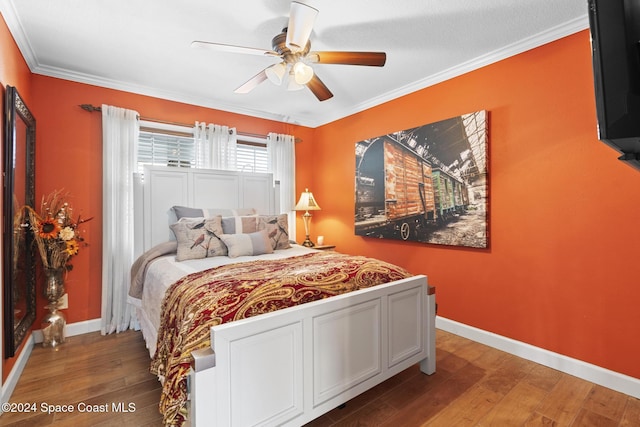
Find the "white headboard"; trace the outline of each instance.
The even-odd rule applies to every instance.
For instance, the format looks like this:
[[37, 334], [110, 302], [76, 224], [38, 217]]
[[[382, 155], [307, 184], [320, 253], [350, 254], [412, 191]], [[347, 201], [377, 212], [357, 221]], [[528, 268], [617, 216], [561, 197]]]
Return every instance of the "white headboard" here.
[[144, 176], [135, 173], [134, 184], [134, 210], [135, 250], [136, 256], [156, 245], [174, 238], [168, 225], [176, 220], [170, 207], [176, 205], [200, 208], [234, 209], [239, 208], [256, 208], [259, 214], [279, 214], [279, 193], [278, 182], [274, 183], [272, 173], [250, 173], [221, 170], [182, 168], [176, 167], [148, 166], [144, 170]]

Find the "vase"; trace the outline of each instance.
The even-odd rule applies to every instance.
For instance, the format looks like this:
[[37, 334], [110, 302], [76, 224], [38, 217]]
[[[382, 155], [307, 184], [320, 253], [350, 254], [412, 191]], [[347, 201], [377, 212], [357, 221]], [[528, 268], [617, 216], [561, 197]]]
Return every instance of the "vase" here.
[[45, 268], [45, 284], [43, 290], [43, 294], [49, 303], [46, 307], [49, 311], [44, 317], [41, 324], [41, 328], [43, 335], [42, 347], [55, 347], [65, 342], [65, 334], [66, 320], [63, 312], [58, 310], [59, 300], [65, 293], [65, 289], [64, 276], [65, 270], [61, 269]]
[[65, 291], [64, 274], [65, 270], [62, 268], [58, 269], [56, 268], [45, 268], [45, 275], [46, 279], [44, 288], [43, 289], [43, 296], [51, 303], [56, 302], [64, 295]]

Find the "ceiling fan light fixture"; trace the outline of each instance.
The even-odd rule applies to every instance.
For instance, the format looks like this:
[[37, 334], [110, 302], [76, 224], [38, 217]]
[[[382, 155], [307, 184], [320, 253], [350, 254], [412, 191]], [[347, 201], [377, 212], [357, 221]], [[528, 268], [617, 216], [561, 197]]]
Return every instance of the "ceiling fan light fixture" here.
[[312, 67], [298, 60], [293, 66], [292, 68], [294, 75], [295, 82], [301, 85], [306, 85], [313, 77], [314, 73]]
[[289, 73], [287, 88], [288, 91], [295, 91], [303, 89], [305, 86], [296, 82], [295, 75], [295, 74], [292, 67]]
[[300, 90], [306, 87], [320, 101], [326, 101], [334, 96], [329, 89], [316, 74], [312, 66], [316, 63], [383, 67], [386, 61], [386, 52], [328, 51], [311, 51], [311, 43], [310, 38], [318, 13], [317, 9], [307, 4], [308, 0], [292, 0], [290, 6], [290, 13], [288, 26], [283, 28], [281, 32], [271, 39], [272, 50], [268, 50], [210, 42], [198, 41], [192, 42], [192, 46], [204, 47], [223, 52], [251, 54], [255, 55], [277, 57], [281, 61], [276, 64], [269, 65], [236, 89], [234, 93], [248, 93], [266, 80], [269, 80], [276, 85], [285, 86], [288, 91]]
[[273, 83], [277, 85], [281, 85], [286, 71], [286, 64], [283, 62], [281, 62], [268, 67], [265, 71], [268, 79]]
[[286, 46], [294, 53], [303, 51], [308, 42], [317, 16], [319, 11], [311, 6], [295, 1], [291, 3], [289, 24], [287, 29], [286, 42]]

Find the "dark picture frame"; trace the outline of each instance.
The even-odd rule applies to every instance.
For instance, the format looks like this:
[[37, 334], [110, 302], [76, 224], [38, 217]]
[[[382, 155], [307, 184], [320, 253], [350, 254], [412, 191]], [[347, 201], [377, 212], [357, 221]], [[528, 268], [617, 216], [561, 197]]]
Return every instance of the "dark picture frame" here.
[[36, 319], [36, 283], [35, 250], [25, 211], [23, 207], [27, 205], [33, 207], [35, 199], [35, 137], [36, 121], [15, 87], [7, 86], [5, 91], [4, 114], [4, 156], [3, 173], [5, 181], [5, 187], [3, 195], [3, 277], [4, 291], [3, 298], [5, 358], [13, 357]]

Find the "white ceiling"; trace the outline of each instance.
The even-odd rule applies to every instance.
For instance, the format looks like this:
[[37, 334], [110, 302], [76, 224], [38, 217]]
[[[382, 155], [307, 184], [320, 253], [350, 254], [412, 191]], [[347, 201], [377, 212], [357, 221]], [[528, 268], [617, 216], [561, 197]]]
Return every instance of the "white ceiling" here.
[[290, 0], [235, 0], [229, 1], [195, 0], [172, 1], [166, 0], [0, 0], [0, 10], [32, 72], [44, 75], [280, 121], [316, 127], [587, 28], [587, 0], [300, 0], [320, 10], [311, 37], [311, 50], [385, 51], [388, 60], [383, 68], [324, 64], [314, 64], [314, 70], [334, 94], [333, 98], [320, 103], [309, 90], [289, 91], [266, 80], [249, 94], [235, 94], [234, 90], [265, 67], [277, 62], [277, 58], [217, 52], [189, 47], [193, 39], [271, 50], [271, 39], [287, 25]]

